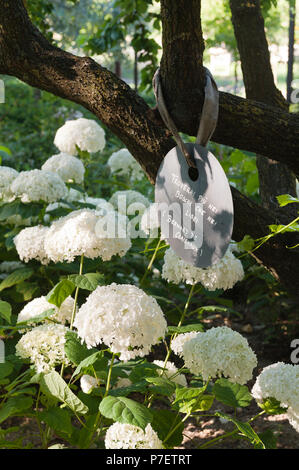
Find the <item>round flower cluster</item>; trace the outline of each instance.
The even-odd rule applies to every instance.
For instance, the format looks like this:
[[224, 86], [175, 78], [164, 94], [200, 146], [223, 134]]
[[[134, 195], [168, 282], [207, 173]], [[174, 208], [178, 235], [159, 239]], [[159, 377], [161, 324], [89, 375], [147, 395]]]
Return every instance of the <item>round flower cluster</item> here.
[[88, 394], [95, 388], [99, 386], [99, 381], [95, 377], [85, 374], [84, 376], [83, 374], [80, 380], [80, 384], [81, 388], [84, 393]]
[[49, 158], [42, 166], [42, 170], [57, 173], [64, 182], [68, 182], [72, 181], [79, 184], [83, 183], [84, 177], [85, 169], [83, 164], [80, 159], [65, 153], [60, 153]]
[[13, 168], [4, 166], [0, 166], [0, 199], [5, 202], [9, 202], [10, 201], [14, 198], [14, 194], [11, 190], [11, 185], [14, 180], [15, 180], [19, 173], [15, 170]]
[[[51, 304], [47, 301], [45, 296], [34, 299], [28, 303], [26, 305], [20, 312], [17, 319], [17, 323], [27, 321], [41, 315], [41, 314], [50, 309], [54, 309], [55, 313], [51, 317], [50, 319], [62, 324], [70, 323], [74, 306], [74, 299], [70, 296], [66, 298], [59, 308], [55, 305]], [[34, 325], [35, 323], [27, 322], [31, 325]]]
[[192, 285], [200, 283], [209, 291], [213, 291], [218, 289], [222, 289], [226, 290], [232, 288], [238, 281], [242, 280], [244, 276], [244, 272], [242, 264], [233, 254], [229, 248], [224, 257], [217, 263], [207, 268], [197, 268], [187, 263], [177, 256], [175, 252], [170, 247], [165, 253], [163, 269], [162, 270], [162, 277], [170, 282], [177, 284], [181, 282], [185, 282]]
[[159, 214], [158, 209], [156, 204], [151, 204], [144, 212], [141, 218], [140, 227], [143, 232], [153, 238], [157, 238], [159, 227], [160, 229]]
[[128, 175], [133, 180], [140, 180], [144, 177], [144, 173], [141, 167], [131, 154], [126, 148], [123, 148], [118, 151], [114, 152], [109, 158], [107, 163], [110, 168], [111, 173], [117, 172], [118, 175]]
[[185, 333], [183, 333], [178, 335], [172, 340], [171, 344], [171, 348], [174, 353], [179, 356], [182, 357], [183, 353], [183, 347], [185, 343], [186, 342], [193, 338], [197, 336], [198, 332], [194, 331], [191, 332]]
[[82, 151], [86, 151], [90, 153], [94, 153], [103, 150], [105, 146], [105, 131], [98, 125], [96, 121], [83, 118], [78, 118], [80, 119], [66, 121], [64, 125], [57, 130], [54, 143], [61, 152], [71, 155], [78, 155], [78, 148]]
[[64, 183], [58, 174], [48, 171], [34, 169], [36, 170], [24, 171], [20, 172], [18, 176], [14, 180], [11, 185], [11, 190], [16, 197], [20, 197], [22, 202], [27, 203], [41, 200], [49, 203], [57, 201], [66, 197], [67, 193], [67, 189]]
[[[72, 262], [76, 256], [84, 255], [89, 258], [93, 258], [101, 257], [104, 261], [110, 260], [112, 256], [117, 254], [123, 256], [131, 246], [131, 242], [124, 232], [124, 236], [115, 236], [115, 232], [109, 233], [109, 229], [115, 230], [117, 224], [117, 220], [115, 212], [109, 212], [108, 215], [103, 216], [95, 210], [89, 209], [82, 209], [73, 212], [53, 222], [45, 237], [44, 247], [48, 257], [55, 262], [61, 262], [63, 261]], [[112, 224], [109, 224], [108, 218], [113, 218]]]
[[165, 366], [165, 370], [164, 367], [164, 361], [157, 360], [153, 361], [153, 363], [162, 368], [157, 370], [158, 375], [163, 376], [176, 384], [180, 385], [184, 387], [187, 387], [187, 381], [184, 375], [182, 374], [177, 374], [178, 370], [174, 363], [168, 361]]
[[104, 199], [102, 198], [95, 198], [87, 196], [82, 199], [78, 199], [80, 203], [84, 203], [93, 206], [98, 212], [102, 212], [104, 216], [104, 214], [111, 211], [115, 211], [113, 205]]
[[289, 421], [298, 433], [299, 431], [299, 365], [292, 365], [279, 362], [264, 368], [258, 377], [252, 389], [252, 394], [258, 403], [262, 403], [268, 398], [273, 398], [277, 400], [282, 408], [286, 408], [286, 413]]
[[216, 378], [222, 375], [234, 382], [242, 385], [252, 378], [252, 372], [257, 363], [256, 356], [248, 344], [247, 340], [237, 332], [227, 327], [214, 327], [204, 333], [199, 333], [194, 337], [184, 343], [183, 348], [183, 357], [186, 367], [195, 375], [201, 374], [204, 380], [211, 378]]
[[119, 213], [127, 215], [134, 215], [137, 210], [142, 214], [143, 214], [146, 208], [150, 205], [150, 201], [144, 196], [140, 192], [132, 190], [127, 190], [123, 191], [116, 191], [112, 196], [109, 201]]
[[69, 363], [64, 349], [65, 341], [65, 335], [68, 329], [62, 325], [45, 324], [34, 328], [30, 331], [23, 335], [16, 345], [16, 355], [23, 359], [29, 359], [38, 373], [43, 372], [47, 373], [56, 366], [63, 363], [68, 365]]
[[20, 232], [14, 239], [15, 246], [19, 256], [21, 260], [27, 262], [32, 259], [35, 259], [39, 261], [43, 264], [48, 264], [50, 260], [45, 250], [44, 241], [45, 243], [45, 236], [48, 232], [50, 228], [40, 225], [32, 227], [29, 227], [22, 230]]
[[114, 283], [107, 286], [100, 286], [88, 296], [86, 303], [81, 306], [75, 319], [74, 326], [78, 329], [78, 334], [86, 343], [89, 348], [98, 344], [103, 343], [109, 347], [113, 353], [120, 353], [120, 359], [126, 361], [138, 357], [142, 357], [149, 353], [152, 345], [157, 344], [161, 338], [164, 338], [167, 326], [163, 313], [156, 300], [152, 297], [147, 295], [140, 289], [132, 285], [118, 285]]
[[105, 445], [106, 449], [163, 449], [162, 443], [157, 434], [152, 428], [150, 424], [147, 425], [144, 431], [137, 426], [117, 422], [110, 426], [107, 431], [105, 438]]

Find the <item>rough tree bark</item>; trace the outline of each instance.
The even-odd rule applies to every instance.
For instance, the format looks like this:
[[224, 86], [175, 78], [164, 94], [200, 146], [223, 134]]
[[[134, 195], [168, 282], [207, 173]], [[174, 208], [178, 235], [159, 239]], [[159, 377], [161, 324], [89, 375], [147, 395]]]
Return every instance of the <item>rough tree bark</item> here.
[[[234, 30], [240, 56], [244, 82], [247, 98], [255, 100], [271, 105], [276, 106], [284, 110], [288, 110], [288, 104], [280, 91], [276, 87], [272, 70], [268, 45], [265, 32], [264, 21], [261, 10], [260, 4], [260, 0], [230, 0], [230, 5]], [[295, 176], [287, 166], [276, 161], [275, 152], [273, 158], [269, 159], [257, 154], [257, 165], [259, 177], [259, 187], [261, 200], [264, 207], [274, 209], [278, 208], [278, 203], [276, 197], [281, 194], [290, 194], [296, 197], [296, 180]], [[292, 218], [296, 218], [296, 208], [293, 206], [288, 206], [287, 211]], [[278, 148], [276, 153], [280, 153], [280, 148]]]
[[[156, 174], [163, 157], [175, 144], [158, 117], [134, 91], [112, 73], [87, 57], [77, 57], [52, 46], [31, 23], [21, 0], [0, 0], [0, 73], [15, 76], [32, 86], [42, 89], [80, 104], [93, 113], [121, 139], [144, 169], [151, 182], [155, 181]], [[166, 91], [167, 104], [180, 131], [196, 136], [203, 99], [203, 72], [201, 58], [203, 47], [200, 18], [200, 0], [192, 0], [193, 15], [189, 15], [186, 23], [186, 15], [181, 15], [175, 23], [171, 23], [172, 19], [171, 12], [180, 7], [177, 11], [186, 12], [190, 10], [190, 0], [162, 0], [162, 19], [164, 30], [164, 55], [162, 63], [163, 85]], [[220, 93], [220, 110], [218, 126], [212, 140], [217, 142], [271, 157], [283, 139], [285, 146], [281, 149], [280, 158], [299, 174], [298, 146], [299, 142], [298, 117], [258, 102], [247, 100], [225, 93]], [[296, 236], [290, 234], [275, 238], [258, 250], [255, 255], [259, 262], [268, 268], [275, 276], [295, 291], [299, 289], [299, 252], [286, 249], [285, 245], [294, 245], [297, 241]], [[235, 210], [235, 225], [233, 237], [238, 241], [247, 233], [256, 239], [268, 233], [268, 224], [286, 223], [287, 219], [256, 205], [232, 187]], [[191, 52], [190, 29], [198, 32], [192, 41], [198, 58], [192, 64], [193, 81], [183, 70], [171, 70], [172, 61], [190, 70]], [[170, 70], [173, 90], [168, 85], [167, 66]], [[184, 73], [190, 87], [186, 93]], [[174, 79], [177, 72], [179, 80]], [[180, 28], [179, 36], [176, 28]]]

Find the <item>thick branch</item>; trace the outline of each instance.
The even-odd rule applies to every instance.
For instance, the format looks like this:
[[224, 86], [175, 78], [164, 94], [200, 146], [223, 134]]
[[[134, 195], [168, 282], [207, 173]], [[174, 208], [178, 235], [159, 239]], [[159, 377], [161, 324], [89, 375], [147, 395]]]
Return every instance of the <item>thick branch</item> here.
[[[142, 146], [142, 151], [148, 159], [146, 170], [151, 174], [157, 160], [155, 142], [161, 138], [165, 140], [165, 134], [157, 126], [149, 122], [149, 109], [143, 100], [113, 74], [89, 58], [74, 56], [50, 45], [30, 22], [21, 0], [10, 2], [0, 0], [0, 73], [15, 76], [29, 84], [80, 104], [90, 110], [122, 140], [131, 150], [135, 150], [136, 157], [139, 161], [144, 160], [134, 148], [133, 137], [137, 137]], [[280, 147], [279, 160], [289, 165], [299, 176], [299, 159], [298, 155], [299, 139], [299, 118], [295, 115], [290, 114], [254, 101], [247, 100], [225, 93], [221, 93], [219, 122], [213, 138], [215, 142], [258, 153], [271, 157]], [[202, 101], [198, 95], [182, 114], [173, 113], [175, 120], [180, 130], [190, 135], [196, 135]], [[170, 110], [177, 99], [177, 95], [171, 97]]]
[[[164, 155], [172, 148], [174, 144], [168, 133], [154, 122], [154, 115], [143, 100], [121, 80], [89, 58], [76, 57], [50, 45], [30, 22], [21, 0], [11, 2], [0, 0], [0, 72], [15, 76], [29, 84], [80, 104], [92, 112], [120, 138], [143, 167], [151, 181], [155, 181], [156, 174]], [[296, 145], [294, 143], [297, 120], [287, 113], [281, 113], [277, 109], [222, 93], [220, 97], [221, 105], [220, 117], [215, 141], [253, 151], [261, 151], [265, 154], [271, 154], [281, 140], [284, 131], [286, 149], [282, 148], [281, 157], [299, 168], [298, 157], [296, 162]], [[256, 238], [265, 235], [268, 231], [267, 225], [278, 222], [276, 215], [258, 206], [233, 189], [235, 212], [235, 230], [233, 235], [236, 240], [240, 240], [246, 233]], [[275, 276], [295, 288], [299, 289], [299, 254], [285, 249], [285, 239], [276, 239], [257, 251], [258, 260], [270, 269]], [[182, 121], [180, 128], [190, 134], [196, 133], [198, 123], [187, 119]], [[195, 109], [200, 109], [202, 99], [198, 96], [198, 105]], [[291, 245], [297, 241], [293, 235]]]

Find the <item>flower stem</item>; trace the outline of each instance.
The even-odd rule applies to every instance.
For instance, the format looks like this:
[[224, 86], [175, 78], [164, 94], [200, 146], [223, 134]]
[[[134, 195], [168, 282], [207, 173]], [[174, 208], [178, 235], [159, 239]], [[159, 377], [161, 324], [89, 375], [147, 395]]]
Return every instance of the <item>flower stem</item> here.
[[[71, 320], [70, 325], [70, 330], [74, 329], [73, 328], [73, 324], [75, 317], [77, 305], [79, 289], [79, 287], [77, 287], [75, 293], [74, 303]], [[84, 254], [82, 254], [81, 257], [80, 262], [79, 275], [82, 275], [83, 271]]]
[[154, 252], [146, 270], [140, 282], [140, 286], [143, 285], [144, 282], [148, 274], [151, 269], [161, 244], [161, 238], [160, 238], [157, 244]]

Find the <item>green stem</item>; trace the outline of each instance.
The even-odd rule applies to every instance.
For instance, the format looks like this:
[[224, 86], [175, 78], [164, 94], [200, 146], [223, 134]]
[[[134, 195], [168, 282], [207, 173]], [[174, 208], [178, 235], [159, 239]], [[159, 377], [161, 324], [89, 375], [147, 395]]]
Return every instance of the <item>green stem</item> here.
[[[79, 287], [77, 287], [75, 293], [74, 303], [71, 320], [70, 325], [70, 330], [74, 329], [73, 328], [73, 324], [75, 317], [77, 305], [79, 289]], [[83, 268], [84, 256], [82, 253], [80, 260], [79, 276], [80, 274], [81, 276], [83, 272]]]
[[[200, 449], [204, 449], [208, 447], [216, 442], [220, 440], [225, 439], [232, 436], [236, 434], [240, 431], [237, 427], [235, 430], [228, 433], [226, 433], [213, 439], [198, 447], [196, 448]], [[257, 418], [261, 416], [266, 412], [264, 411], [263, 411], [256, 415], [248, 421], [247, 420], [247, 424], [249, 424]]]
[[157, 244], [154, 252], [146, 270], [140, 282], [140, 286], [142, 286], [148, 274], [151, 269], [155, 259], [158, 251], [160, 247], [161, 241], [162, 241], [161, 238], [160, 238]]
[[190, 414], [186, 414], [184, 418], [172, 429], [169, 432], [166, 437], [163, 441], [163, 446], [165, 443], [173, 434], [181, 425], [183, 423], [189, 418]]

